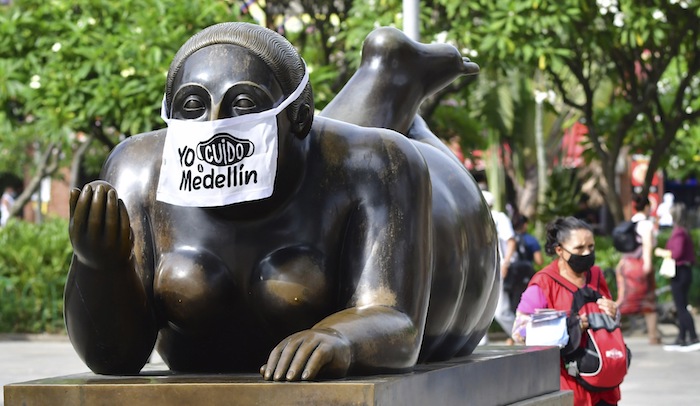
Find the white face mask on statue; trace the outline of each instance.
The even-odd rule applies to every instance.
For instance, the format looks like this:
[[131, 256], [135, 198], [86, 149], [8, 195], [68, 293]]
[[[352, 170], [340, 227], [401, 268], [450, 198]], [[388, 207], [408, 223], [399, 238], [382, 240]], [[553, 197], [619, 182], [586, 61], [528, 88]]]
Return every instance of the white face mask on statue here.
[[266, 198], [272, 195], [277, 172], [278, 140], [277, 115], [300, 96], [308, 81], [308, 70], [295, 91], [278, 106], [270, 110], [229, 118], [204, 122], [173, 119], [168, 118], [164, 97], [161, 115], [168, 127], [163, 150], [163, 156], [156, 197], [158, 201], [180, 206], [199, 207], [214, 207]]

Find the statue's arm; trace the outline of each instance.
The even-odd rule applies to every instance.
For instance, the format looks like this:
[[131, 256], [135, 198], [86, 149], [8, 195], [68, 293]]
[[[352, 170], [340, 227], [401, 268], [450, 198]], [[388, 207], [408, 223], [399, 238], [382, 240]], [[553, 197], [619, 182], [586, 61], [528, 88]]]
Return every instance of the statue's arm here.
[[[360, 195], [355, 212], [350, 217], [343, 248], [341, 277], [347, 301], [346, 308], [326, 317], [310, 329], [288, 337], [273, 350], [266, 365], [260, 370], [266, 379], [283, 380], [312, 379], [319, 373], [323, 375], [343, 376], [349, 373], [374, 373], [405, 370], [413, 367], [418, 357], [427, 313], [431, 274], [431, 193], [427, 167], [415, 148], [404, 137], [397, 143], [393, 137], [388, 137], [364, 151], [353, 146], [352, 151], [359, 159], [355, 163], [366, 168], [352, 173]], [[369, 165], [365, 159], [369, 157], [380, 162]]]
[[[119, 181], [104, 174], [119, 172], [119, 146], [103, 170], [103, 176], [110, 181], [95, 181], [71, 192], [69, 235], [74, 251], [66, 284], [64, 299], [64, 309], [66, 325], [71, 342], [79, 355], [93, 372], [108, 374], [131, 374], [139, 372], [152, 352], [157, 332], [156, 323], [150, 297], [144, 284], [142, 275], [149, 270], [137, 269], [140, 262], [134, 254], [135, 243], [141, 246], [148, 243], [140, 231], [136, 236], [132, 230], [141, 230], [148, 225], [132, 224], [134, 218], [138, 219], [143, 216], [130, 216], [127, 207], [112, 184]], [[131, 209], [139, 206], [132, 197]]]

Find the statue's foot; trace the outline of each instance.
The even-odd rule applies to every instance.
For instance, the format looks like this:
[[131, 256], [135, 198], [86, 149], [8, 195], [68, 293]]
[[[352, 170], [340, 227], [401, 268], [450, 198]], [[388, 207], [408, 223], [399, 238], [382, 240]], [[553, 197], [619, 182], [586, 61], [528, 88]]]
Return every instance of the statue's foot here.
[[412, 40], [397, 28], [383, 27], [371, 32], [364, 41], [360, 67], [339, 93], [319, 115], [362, 126], [388, 128], [406, 135], [423, 100], [446, 86], [461, 75], [476, 75], [479, 71], [478, 65], [463, 57], [455, 47], [448, 44], [423, 44]]
[[381, 27], [373, 31], [368, 35], [363, 44], [360, 69], [376, 70], [384, 75], [395, 74], [400, 74], [407, 78], [409, 83], [418, 82], [424, 86], [424, 93], [421, 97], [426, 97], [439, 90], [461, 75], [475, 75], [479, 73], [479, 66], [468, 58], [462, 56], [454, 46], [447, 44], [424, 44], [411, 39], [401, 31], [392, 27]]

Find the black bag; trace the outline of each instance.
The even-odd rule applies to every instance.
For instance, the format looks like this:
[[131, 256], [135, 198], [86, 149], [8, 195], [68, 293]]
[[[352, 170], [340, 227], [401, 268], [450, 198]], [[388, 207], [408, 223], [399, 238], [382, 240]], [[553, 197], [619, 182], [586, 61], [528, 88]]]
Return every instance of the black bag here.
[[515, 313], [523, 292], [526, 290], [531, 278], [535, 274], [535, 270], [531, 262], [525, 261], [515, 261], [509, 266], [509, 270], [503, 283], [504, 294], [507, 294], [510, 300], [511, 311]]
[[636, 223], [631, 221], [624, 221], [615, 227], [612, 232], [612, 239], [615, 249], [623, 253], [627, 253], [635, 251], [641, 244], [637, 238], [638, 236], [636, 230]]
[[525, 245], [521, 235], [516, 235], [516, 239], [518, 259], [509, 265], [508, 272], [503, 282], [503, 292], [509, 296], [511, 310], [515, 312], [520, 301], [522, 293], [526, 290], [531, 278], [534, 274], [535, 270], [532, 262], [534, 254], [530, 252]]

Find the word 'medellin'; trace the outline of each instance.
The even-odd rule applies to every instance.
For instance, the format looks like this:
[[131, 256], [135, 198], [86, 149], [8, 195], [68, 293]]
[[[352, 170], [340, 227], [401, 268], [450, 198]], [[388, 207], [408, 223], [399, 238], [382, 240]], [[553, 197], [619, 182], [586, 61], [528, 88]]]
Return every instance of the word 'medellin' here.
[[194, 173], [192, 169], [183, 170], [180, 183], [179, 190], [184, 191], [188, 191], [204, 189], [216, 189], [229, 188], [251, 184], [258, 184], [258, 174], [256, 170], [244, 170], [244, 164], [240, 164], [232, 167], [228, 167], [225, 173], [218, 173], [218, 175], [212, 167], [209, 173], [203, 175]]

